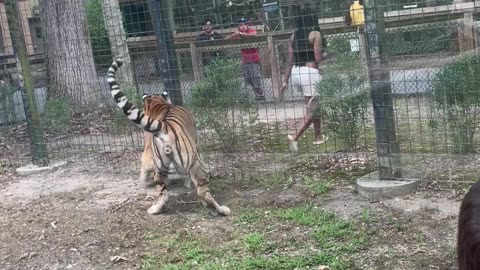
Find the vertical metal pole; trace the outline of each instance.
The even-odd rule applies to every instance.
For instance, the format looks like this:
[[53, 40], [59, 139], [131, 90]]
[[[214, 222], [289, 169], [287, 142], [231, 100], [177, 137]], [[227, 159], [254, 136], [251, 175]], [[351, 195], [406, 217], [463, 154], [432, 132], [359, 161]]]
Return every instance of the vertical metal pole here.
[[379, 178], [382, 180], [394, 179], [402, 177], [400, 149], [396, 134], [392, 92], [391, 87], [389, 70], [387, 69], [385, 55], [385, 32], [383, 7], [381, 5], [382, 1], [376, 0], [364, 0], [366, 45], [367, 47], [367, 58], [369, 70], [369, 77], [371, 88], [371, 94], [373, 105], [375, 125], [377, 155], [378, 159], [379, 173]]
[[166, 8], [167, 8], [168, 1], [160, 0], [148, 0], [150, 14], [153, 21], [153, 26], [157, 42], [158, 49], [160, 53], [160, 63], [165, 89], [169, 94], [174, 104], [179, 105], [183, 105], [183, 100], [178, 71], [178, 65], [176, 61], [176, 53], [172, 31], [169, 27], [167, 12]]
[[22, 93], [22, 97], [27, 123], [31, 141], [32, 157], [32, 164], [39, 166], [46, 166], [48, 163], [48, 156], [47, 147], [44, 141], [40, 118], [37, 108], [33, 82], [26, 47], [22, 23], [18, 18], [19, 14], [21, 14], [18, 6], [15, 0], [9, 0], [6, 4], [9, 26], [11, 31], [13, 47], [17, 66], [19, 87]]

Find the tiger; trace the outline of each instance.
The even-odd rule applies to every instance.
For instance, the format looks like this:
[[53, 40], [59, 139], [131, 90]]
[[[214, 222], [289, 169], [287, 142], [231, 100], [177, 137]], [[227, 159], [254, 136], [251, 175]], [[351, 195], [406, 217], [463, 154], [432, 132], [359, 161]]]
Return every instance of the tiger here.
[[230, 215], [231, 211], [227, 206], [219, 205], [211, 194], [208, 186], [209, 182], [209, 177], [202, 159], [199, 152], [196, 124], [192, 113], [184, 107], [176, 105], [166, 101], [163, 97], [158, 97], [154, 98], [148, 95], [143, 95], [144, 112], [142, 112], [128, 100], [121, 90], [116, 78], [116, 73], [123, 63], [122, 58], [118, 58], [113, 61], [108, 70], [107, 75], [107, 83], [109, 84], [110, 92], [119, 109], [124, 113], [126, 117], [145, 131], [153, 135], [152, 146], [156, 177], [156, 187], [158, 194], [158, 200], [151, 205], [147, 211], [151, 215], [159, 214], [163, 209], [169, 198], [168, 188], [166, 184], [170, 164], [174, 165], [175, 169], [181, 173], [188, 175], [196, 188], [197, 195], [204, 206], [208, 209], [217, 214], [224, 216]]
[[[144, 188], [149, 188], [153, 184], [158, 181], [158, 175], [155, 171], [155, 167], [153, 149], [152, 145], [154, 136], [151, 132], [144, 131], [144, 150], [141, 157], [141, 169], [139, 179], [140, 185]], [[160, 97], [155, 96], [151, 96], [152, 99], [159, 99], [163, 98], [169, 103], [171, 104], [171, 101], [167, 92], [168, 91], [163, 91]], [[191, 189], [191, 181], [189, 177], [184, 177], [184, 187]], [[170, 169], [171, 171], [175, 170], [174, 164], [170, 164]], [[153, 181], [150, 181], [150, 175], [153, 174]]]

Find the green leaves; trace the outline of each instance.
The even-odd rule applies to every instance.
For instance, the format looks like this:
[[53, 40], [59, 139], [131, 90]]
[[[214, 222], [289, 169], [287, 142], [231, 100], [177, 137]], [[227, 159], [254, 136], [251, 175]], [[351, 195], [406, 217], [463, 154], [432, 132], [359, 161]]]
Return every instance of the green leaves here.
[[325, 118], [327, 127], [332, 130], [335, 135], [342, 143], [346, 150], [353, 150], [356, 148], [358, 139], [362, 130], [362, 125], [367, 113], [370, 100], [369, 91], [364, 85], [368, 79], [368, 75], [366, 66], [356, 54], [349, 52], [339, 53], [337, 57], [327, 62], [325, 68], [322, 80], [317, 85], [317, 106], [313, 112]]
[[433, 84], [433, 89], [432, 98], [434, 107], [430, 116], [431, 122], [436, 124], [430, 126], [434, 129], [438, 128], [438, 122], [442, 123], [444, 127], [448, 127], [448, 133], [453, 143], [453, 152], [463, 154], [472, 153], [474, 144], [473, 139], [475, 130], [479, 127], [480, 101], [480, 80], [478, 76], [480, 73], [480, 56], [476, 55], [464, 55], [457, 61], [442, 68]]
[[192, 112], [195, 114], [198, 125], [205, 126], [214, 129], [217, 134], [225, 152], [231, 152], [238, 148], [238, 139], [245, 136], [240, 136], [237, 132], [246, 132], [244, 127], [246, 123], [252, 123], [256, 117], [256, 108], [250, 88], [244, 86], [240, 64], [238, 60], [224, 59], [214, 59], [210, 64], [205, 67], [204, 77], [192, 87], [191, 95], [187, 102], [188, 106], [192, 108]]

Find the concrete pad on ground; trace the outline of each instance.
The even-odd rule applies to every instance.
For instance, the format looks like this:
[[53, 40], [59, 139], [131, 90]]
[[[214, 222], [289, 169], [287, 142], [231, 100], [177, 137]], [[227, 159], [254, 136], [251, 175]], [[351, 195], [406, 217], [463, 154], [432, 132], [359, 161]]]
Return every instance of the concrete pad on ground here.
[[361, 177], [357, 179], [356, 188], [358, 193], [362, 196], [366, 198], [372, 199], [391, 198], [403, 196], [416, 191], [419, 179], [420, 181], [422, 177], [422, 173], [417, 171], [411, 170], [403, 170], [403, 177], [398, 179], [392, 180], [380, 180], [379, 178], [378, 171], [369, 174], [365, 176]]
[[49, 166], [41, 167], [31, 164], [29, 164], [25, 166], [17, 168], [16, 171], [17, 175], [24, 176], [31, 175], [43, 172], [66, 165], [68, 161], [58, 161], [53, 163]]

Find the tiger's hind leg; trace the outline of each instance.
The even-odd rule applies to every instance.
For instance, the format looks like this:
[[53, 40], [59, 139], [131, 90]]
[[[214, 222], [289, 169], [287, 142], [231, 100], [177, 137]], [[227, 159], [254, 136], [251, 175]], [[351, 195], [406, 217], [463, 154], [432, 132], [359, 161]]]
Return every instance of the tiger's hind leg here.
[[169, 197], [167, 185], [165, 180], [167, 179], [168, 175], [168, 167], [162, 167], [161, 169], [156, 171], [156, 178], [154, 182], [155, 184], [155, 189], [158, 195], [158, 198], [156, 202], [151, 206], [150, 207], [147, 212], [152, 215], [160, 213], [164, 207], [167, 202]]
[[155, 170], [155, 165], [154, 161], [152, 143], [153, 145], [153, 134], [146, 132], [144, 132], [144, 141], [145, 147], [141, 157], [141, 168], [139, 178], [139, 183], [142, 188], [148, 188], [152, 187], [154, 183], [151, 179], [153, 173], [153, 177], [157, 177]]
[[155, 171], [150, 168], [148, 168], [142, 164], [142, 165], [139, 178], [139, 183], [142, 188], [148, 188], [152, 186], [153, 186], [153, 182], [150, 179], [152, 173], [153, 173], [155, 178], [157, 178]]
[[159, 149], [158, 150], [161, 156], [161, 161], [157, 161], [161, 164], [157, 164], [154, 178], [155, 188], [158, 193], [158, 197], [157, 202], [150, 207], [147, 212], [151, 215], [157, 214], [161, 212], [168, 200], [169, 196], [168, 189], [166, 183], [167, 178], [171, 161], [170, 160], [171, 148], [170, 144], [157, 147], [155, 144], [155, 150]]
[[220, 206], [212, 196], [208, 187], [209, 179], [208, 181], [208, 176], [204, 168], [202, 167], [200, 162], [196, 162], [194, 166], [190, 169], [189, 174], [191, 179], [195, 186], [197, 190], [197, 194], [201, 201], [204, 206], [224, 216], [230, 215], [231, 211], [227, 206]]

